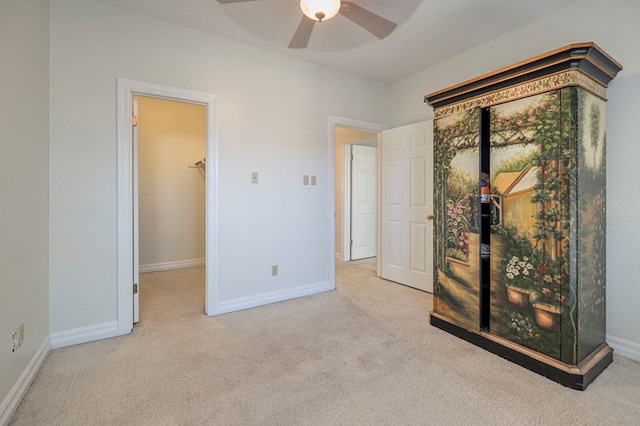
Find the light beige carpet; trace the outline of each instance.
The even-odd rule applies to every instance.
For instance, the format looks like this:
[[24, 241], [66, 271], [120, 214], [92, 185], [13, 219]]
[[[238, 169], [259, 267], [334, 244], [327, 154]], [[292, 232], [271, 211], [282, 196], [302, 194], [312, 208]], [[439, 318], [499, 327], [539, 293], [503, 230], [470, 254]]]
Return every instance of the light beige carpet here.
[[372, 262], [338, 263], [336, 291], [216, 317], [204, 316], [203, 268], [147, 274], [141, 284], [141, 322], [131, 335], [52, 351], [12, 420], [12, 425], [462, 425], [508, 425], [541, 424], [575, 425], [640, 424], [640, 363], [615, 355], [613, 364], [583, 392], [571, 390], [428, 325], [431, 295], [376, 278]]

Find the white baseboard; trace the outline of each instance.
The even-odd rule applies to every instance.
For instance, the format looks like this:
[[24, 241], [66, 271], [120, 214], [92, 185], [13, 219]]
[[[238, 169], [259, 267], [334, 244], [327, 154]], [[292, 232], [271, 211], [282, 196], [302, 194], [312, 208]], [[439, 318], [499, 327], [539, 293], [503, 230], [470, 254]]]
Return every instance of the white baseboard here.
[[0, 406], [0, 425], [6, 425], [9, 421], [22, 400], [32, 382], [46, 359], [51, 349], [51, 342], [47, 336], [13, 387]]
[[608, 334], [606, 338], [610, 347], [614, 349], [614, 353], [634, 360], [636, 361], [640, 361], [640, 344], [613, 336]]
[[212, 314], [213, 315], [218, 315], [237, 311], [283, 301], [329, 291], [336, 289], [329, 281], [313, 284], [300, 286], [289, 289], [282, 290], [234, 299], [227, 301], [217, 303]]
[[55, 349], [94, 341], [118, 336], [118, 325], [117, 321], [104, 322], [105, 323], [68, 330], [51, 334], [51, 345], [53, 349]]
[[142, 273], [157, 272], [194, 267], [205, 266], [205, 258], [200, 258], [198, 259], [190, 259], [178, 261], [174, 261], [157, 263], [153, 264], [139, 265], [139, 272]]

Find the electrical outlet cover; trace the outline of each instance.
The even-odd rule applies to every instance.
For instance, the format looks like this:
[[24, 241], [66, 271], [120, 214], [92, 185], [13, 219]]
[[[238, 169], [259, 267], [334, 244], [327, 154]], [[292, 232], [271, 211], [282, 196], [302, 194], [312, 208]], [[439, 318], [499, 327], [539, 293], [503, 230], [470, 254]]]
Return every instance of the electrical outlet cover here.
[[24, 341], [24, 323], [22, 323], [18, 328], [17, 335], [17, 340], [18, 338], [17, 344], [18, 342], [18, 347], [22, 346], [22, 345]]

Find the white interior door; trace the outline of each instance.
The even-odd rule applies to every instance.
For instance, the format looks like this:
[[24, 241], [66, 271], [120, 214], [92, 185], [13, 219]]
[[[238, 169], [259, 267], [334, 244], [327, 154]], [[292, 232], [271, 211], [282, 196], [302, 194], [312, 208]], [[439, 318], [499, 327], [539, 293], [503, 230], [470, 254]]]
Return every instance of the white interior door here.
[[131, 102], [133, 102], [132, 109], [133, 114], [132, 119], [132, 169], [133, 185], [132, 192], [133, 222], [132, 226], [133, 236], [133, 275], [132, 279], [133, 285], [133, 323], [139, 322], [139, 268], [139, 187], [138, 164], [138, 128], [137, 124], [138, 110], [138, 98], [134, 95]]
[[381, 204], [381, 277], [390, 280], [433, 293], [433, 230], [432, 213], [433, 207], [433, 121], [427, 121], [383, 131], [381, 146], [381, 179], [382, 183]]
[[353, 145], [351, 151], [351, 233], [351, 260], [357, 260], [376, 256], [377, 246], [377, 147]]

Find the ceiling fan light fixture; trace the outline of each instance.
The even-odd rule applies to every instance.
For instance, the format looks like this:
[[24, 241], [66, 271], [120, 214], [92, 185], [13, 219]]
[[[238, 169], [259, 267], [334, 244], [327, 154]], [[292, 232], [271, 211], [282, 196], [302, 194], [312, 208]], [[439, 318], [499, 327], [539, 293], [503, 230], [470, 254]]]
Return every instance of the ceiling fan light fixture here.
[[327, 20], [335, 16], [339, 12], [341, 4], [341, 0], [300, 0], [300, 7], [302, 11], [307, 17], [316, 21], [322, 21]]

